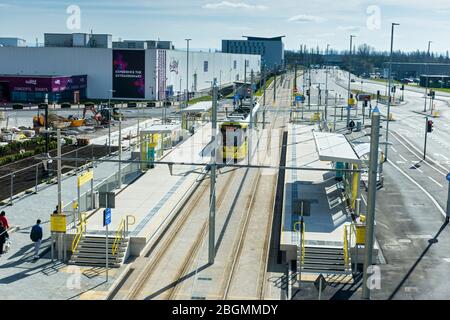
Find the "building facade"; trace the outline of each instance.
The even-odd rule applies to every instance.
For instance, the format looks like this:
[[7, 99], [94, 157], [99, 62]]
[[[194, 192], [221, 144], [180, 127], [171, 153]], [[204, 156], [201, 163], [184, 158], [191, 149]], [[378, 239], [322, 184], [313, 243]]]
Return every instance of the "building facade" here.
[[[395, 79], [400, 80], [406, 78], [418, 78], [422, 75], [431, 75], [450, 76], [450, 64], [434, 63], [397, 63], [392, 63], [392, 75]], [[383, 73], [384, 77], [387, 78], [389, 69], [389, 63], [385, 63]]]
[[282, 68], [284, 65], [284, 45], [282, 41], [283, 37], [278, 37], [270, 38], [250, 37], [246, 37], [248, 40], [222, 40], [222, 52], [227, 53], [260, 55], [262, 58], [262, 64], [266, 67], [272, 70]]
[[77, 47], [100, 48], [112, 48], [112, 35], [106, 34], [98, 34], [76, 33], [71, 34], [63, 33], [44, 33], [44, 47]]
[[0, 37], [0, 47], [25, 47], [26, 45], [26, 40], [20, 38], [8, 37]]
[[[87, 99], [149, 100], [164, 99], [169, 95], [184, 93], [186, 89], [187, 56], [186, 51], [155, 49], [123, 49], [80, 47], [0, 47], [0, 75], [29, 78], [34, 77], [49, 77], [85, 75], [86, 81], [85, 95]], [[261, 67], [261, 56], [255, 55], [196, 52], [189, 52], [189, 92], [195, 92], [211, 88], [211, 82], [215, 77], [222, 85], [236, 81], [244, 78], [244, 62], [248, 61], [247, 73], [252, 69], [259, 74]], [[71, 101], [73, 99], [68, 92], [66, 95], [50, 96], [48, 102]], [[14, 90], [8, 89], [10, 94], [4, 94], [3, 100], [9, 99], [13, 103], [17, 95], [10, 93]], [[38, 100], [43, 97], [35, 94], [33, 100]], [[21, 94], [20, 102], [41, 102], [39, 101], [23, 101]], [[2, 90], [7, 91], [5, 83]], [[31, 96], [26, 95], [27, 99], [31, 100]]]
[[69, 76], [38, 76], [16, 75], [0, 75], [0, 102], [29, 102], [36, 103], [48, 101], [72, 101], [77, 91], [79, 99], [86, 99], [87, 75]]

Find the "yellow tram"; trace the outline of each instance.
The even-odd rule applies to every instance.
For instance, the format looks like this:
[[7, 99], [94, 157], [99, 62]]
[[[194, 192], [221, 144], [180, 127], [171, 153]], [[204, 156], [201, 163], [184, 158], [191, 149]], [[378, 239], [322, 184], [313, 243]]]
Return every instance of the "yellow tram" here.
[[219, 149], [222, 151], [222, 158], [224, 163], [234, 160], [234, 162], [240, 161], [246, 158], [247, 155], [248, 141], [247, 133], [248, 129], [248, 124], [237, 122], [225, 122], [220, 125], [220, 130], [222, 138], [222, 148]]

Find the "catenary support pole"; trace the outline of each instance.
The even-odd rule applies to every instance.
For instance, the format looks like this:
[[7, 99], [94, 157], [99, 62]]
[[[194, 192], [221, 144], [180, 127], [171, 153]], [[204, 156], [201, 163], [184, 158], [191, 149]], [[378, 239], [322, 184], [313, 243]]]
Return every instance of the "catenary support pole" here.
[[210, 178], [211, 176], [210, 193], [210, 203], [209, 226], [209, 236], [208, 259], [210, 265], [214, 264], [215, 256], [215, 226], [216, 204], [216, 158], [217, 140], [216, 142], [217, 134], [217, 99], [218, 95], [216, 83], [216, 79], [214, 79], [213, 84], [213, 90], [212, 113], [212, 142], [211, 161]]
[[372, 259], [374, 239], [374, 230], [376, 198], [376, 194], [378, 169], [378, 156], [379, 144], [380, 122], [380, 114], [378, 109], [375, 109], [372, 113], [371, 126], [370, 157], [369, 161], [368, 194], [367, 208], [366, 227], [365, 254], [363, 276], [363, 293], [362, 295], [363, 299], [370, 299], [370, 289], [368, 281], [368, 274], [369, 270], [372, 266]]
[[119, 116], [119, 144], [118, 142], [119, 149], [119, 153], [118, 174], [118, 188], [121, 188], [122, 184], [122, 161], [121, 163], [122, 157], [122, 128], [121, 121], [122, 119], [120, 114]]
[[388, 81], [388, 92], [387, 113], [386, 127], [385, 148], [385, 153], [384, 158], [386, 162], [388, 159], [388, 153], [389, 127], [390, 119], [391, 99], [391, 95], [392, 77], [392, 73], [393, 53], [394, 33], [394, 29], [396, 25], [399, 25], [396, 23], [392, 23], [391, 32], [391, 37], [390, 58], [389, 66]]
[[350, 106], [349, 104], [351, 96], [351, 68], [352, 70], [351, 63], [351, 59], [353, 47], [353, 38], [356, 36], [352, 35], [350, 37], [350, 49], [349, 53], [350, 57], [350, 64], [348, 72], [348, 97], [347, 106], [348, 104], [347, 111], [347, 118], [346, 125], [347, 129], [349, 127], [350, 119]]
[[425, 132], [424, 141], [424, 145], [423, 160], [426, 160], [427, 146], [427, 142], [428, 128], [428, 124], [429, 118], [427, 117], [424, 119], [426, 120], [425, 123]]

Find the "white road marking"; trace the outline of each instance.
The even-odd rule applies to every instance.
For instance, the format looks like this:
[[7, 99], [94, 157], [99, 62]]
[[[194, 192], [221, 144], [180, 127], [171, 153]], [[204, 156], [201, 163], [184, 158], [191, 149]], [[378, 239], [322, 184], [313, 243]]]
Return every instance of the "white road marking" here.
[[399, 156], [406, 162], [408, 161], [405, 157], [400, 154]]
[[[423, 161], [423, 157], [419, 156], [414, 152], [404, 143], [398, 138], [394, 135], [391, 135], [399, 142], [416, 157], [422, 161]], [[397, 134], [407, 141], [410, 146], [414, 149], [420, 154], [422, 154], [423, 151], [420, 150], [416, 147], [406, 138], [397, 132], [394, 132]], [[439, 173], [443, 175], [444, 175], [448, 174], [441, 171], [432, 165], [427, 162], [423, 162]], [[434, 159], [431, 158], [431, 157], [427, 157], [432, 161], [435, 162], [436, 165], [447, 172], [447, 169], [440, 165], [439, 162]]]
[[416, 170], [420, 172], [421, 173], [423, 173], [422, 168], [421, 170], [418, 166], [417, 168], [417, 163], [415, 161], [411, 161], [411, 163], [412, 163], [414, 168], [416, 168], [413, 170]]
[[391, 145], [391, 149], [395, 152], [397, 153], [398, 151], [392, 146]]
[[443, 188], [443, 185], [438, 182], [434, 179], [432, 177], [428, 176], [429, 179], [438, 185], [442, 188]]
[[433, 154], [436, 156], [440, 156], [442, 158], [446, 160], [449, 160], [449, 158], [441, 154], [437, 153]]
[[407, 163], [405, 161], [401, 161], [399, 160], [395, 162], [398, 164], [402, 164]]
[[401, 173], [409, 180], [425, 193], [433, 203], [439, 211], [444, 217], [446, 217], [446, 213], [433, 196], [419, 184], [407, 174], [397, 166], [390, 160], [388, 159], [387, 161], [396, 169]]

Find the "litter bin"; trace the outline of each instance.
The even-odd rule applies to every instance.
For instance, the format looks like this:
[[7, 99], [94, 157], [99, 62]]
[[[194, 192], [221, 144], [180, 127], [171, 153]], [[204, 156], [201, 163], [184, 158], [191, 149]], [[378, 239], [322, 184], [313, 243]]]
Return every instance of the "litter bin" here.
[[359, 132], [362, 130], [362, 123], [361, 122], [357, 122], [356, 125], [356, 130], [354, 131]]
[[365, 244], [366, 226], [365, 224], [359, 223], [357, 224], [356, 225], [356, 244], [359, 245], [363, 245]]

